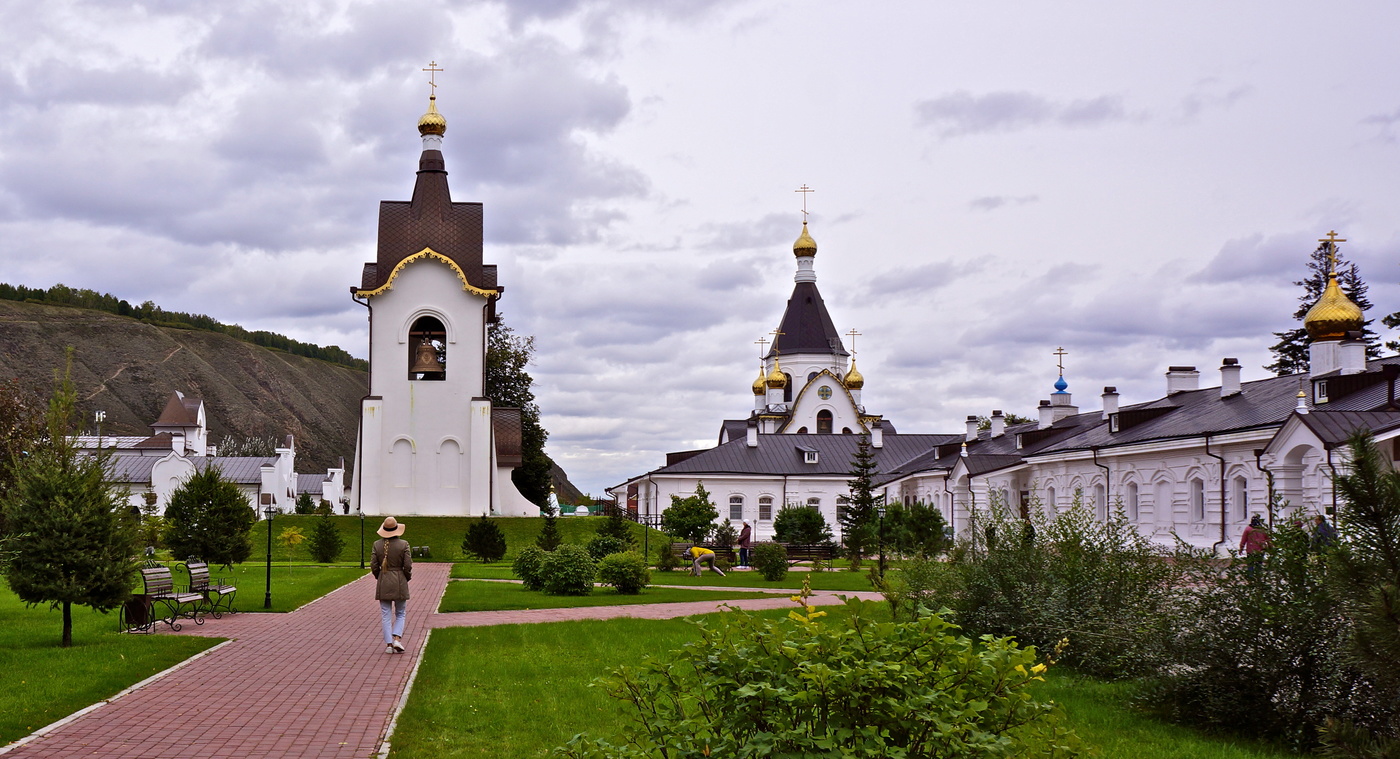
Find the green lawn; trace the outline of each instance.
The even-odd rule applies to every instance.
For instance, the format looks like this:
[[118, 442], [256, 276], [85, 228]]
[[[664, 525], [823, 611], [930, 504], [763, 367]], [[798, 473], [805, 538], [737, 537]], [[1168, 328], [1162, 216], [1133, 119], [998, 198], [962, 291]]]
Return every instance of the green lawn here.
[[[784, 580], [773, 582], [766, 581], [755, 571], [730, 571], [726, 577], [722, 577], [708, 570], [699, 578], [689, 576], [687, 567], [670, 572], [652, 571], [651, 578], [654, 585], [694, 586], [698, 585], [743, 588], [771, 588], [777, 590], [794, 590], [802, 588], [803, 580], [810, 577], [812, 588], [816, 590], [857, 591], [873, 591], [872, 587], [865, 573], [844, 571], [808, 572], [790, 571]], [[508, 563], [483, 564], [478, 562], [461, 562], [454, 565], [450, 576], [457, 579], [516, 579]]]
[[[334, 566], [299, 564], [289, 567], [285, 562], [281, 564], [274, 563], [272, 567], [272, 608], [268, 611], [264, 606], [267, 573], [265, 563], [249, 563], [235, 565], [229, 572], [220, 567], [211, 567], [211, 575], [221, 577], [238, 588], [234, 607], [240, 611], [257, 612], [267, 611], [278, 612], [292, 611], [366, 574], [369, 570], [361, 570], [356, 566]], [[177, 583], [182, 584], [189, 581], [178, 568], [175, 573]]]
[[[445, 759], [465, 757], [540, 757], [581, 731], [600, 737], [612, 736], [628, 717], [621, 706], [589, 683], [613, 669], [646, 655], [674, 650], [695, 637], [694, 626], [683, 620], [612, 620], [434, 630], [416, 682], [393, 738], [393, 759]], [[1054, 669], [1041, 694], [1063, 703], [1069, 724], [1107, 759], [1150, 759], [1187, 756], [1204, 759], [1259, 759], [1292, 755], [1267, 747], [1203, 735], [1126, 711], [1123, 686], [1080, 681]]]
[[[427, 546], [431, 548], [433, 562], [465, 560], [460, 547], [467, 528], [476, 517], [421, 517], [405, 517], [406, 532], [403, 536], [412, 546]], [[534, 544], [543, 526], [543, 518], [517, 517], [493, 518], [505, 534], [507, 546], [507, 564], [521, 548]], [[346, 542], [338, 563], [359, 563], [361, 543], [361, 523], [359, 517], [339, 515], [330, 517]], [[570, 517], [560, 517], [557, 522], [562, 539], [567, 543], [586, 544], [594, 536], [598, 527], [607, 519], [603, 517]], [[275, 561], [286, 561], [287, 549], [277, 544], [276, 538], [284, 528], [296, 526], [309, 537], [316, 515], [279, 515], [274, 518], [272, 528], [273, 539], [272, 554]], [[259, 520], [249, 533], [255, 559], [265, 557], [267, 548], [267, 524]], [[364, 548], [367, 562], [371, 546], [378, 536], [375, 532], [383, 518], [366, 516], [363, 525]], [[644, 528], [634, 523], [628, 523], [640, 547]], [[670, 540], [659, 532], [652, 529], [650, 543], [653, 548], [661, 541]], [[303, 544], [295, 550], [294, 559], [308, 560], [307, 547]]]
[[0, 582], [0, 744], [8, 743], [82, 708], [108, 697], [217, 643], [219, 639], [190, 636], [128, 635], [117, 633], [118, 613], [101, 614], [84, 607], [73, 607], [73, 647], [61, 649], [61, 611], [51, 611], [46, 605], [27, 608], [4, 584]]
[[726, 600], [735, 599], [772, 597], [772, 594], [734, 591], [712, 591], [666, 588], [647, 588], [637, 595], [621, 595], [611, 588], [597, 588], [589, 596], [554, 596], [526, 589], [523, 585], [512, 583], [457, 581], [449, 583], [438, 612], [451, 612], [540, 609]]
[[454, 563], [449, 576], [454, 579], [517, 579], [514, 574], [509, 563], [498, 563], [486, 564], [473, 561]]

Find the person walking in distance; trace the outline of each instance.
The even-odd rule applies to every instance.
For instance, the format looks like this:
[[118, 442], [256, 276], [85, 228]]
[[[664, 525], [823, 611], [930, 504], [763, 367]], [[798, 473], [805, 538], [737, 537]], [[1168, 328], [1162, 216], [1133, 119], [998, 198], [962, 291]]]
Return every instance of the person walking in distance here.
[[694, 545], [689, 549], [689, 553], [692, 557], [692, 575], [699, 577], [703, 574], [702, 564], [708, 564], [711, 569], [722, 576], [727, 576], [716, 564], [716, 555], [714, 551], [699, 545]]
[[402, 538], [406, 526], [392, 517], [387, 517], [377, 532], [382, 538], [373, 544], [371, 568], [373, 576], [377, 579], [376, 596], [380, 606], [382, 631], [387, 653], [402, 653], [405, 649], [402, 640], [406, 616], [406, 604], [409, 598], [408, 584], [411, 579], [412, 565], [410, 545]]
[[737, 541], [740, 553], [739, 564], [744, 567], [748, 567], [749, 565], [751, 542], [751, 534], [752, 530], [750, 524], [746, 521], [744, 521]]
[[1243, 532], [1240, 543], [1240, 548], [1244, 551], [1247, 565], [1246, 570], [1247, 575], [1252, 577], [1259, 572], [1259, 567], [1263, 560], [1263, 554], [1271, 546], [1271, 537], [1266, 529], [1261, 516], [1256, 514]]

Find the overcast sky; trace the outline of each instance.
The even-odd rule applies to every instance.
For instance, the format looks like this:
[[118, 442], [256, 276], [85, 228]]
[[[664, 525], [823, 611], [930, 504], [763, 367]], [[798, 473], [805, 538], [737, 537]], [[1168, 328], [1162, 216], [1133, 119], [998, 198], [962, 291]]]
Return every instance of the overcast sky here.
[[439, 62], [439, 105], [449, 124], [444, 149], [455, 199], [486, 204], [487, 262], [499, 263], [506, 322], [538, 339], [534, 375], [553, 457], [592, 494], [664, 463], [663, 452], [712, 446], [722, 420], [747, 414], [760, 337], [776, 327], [791, 289], [803, 183], [807, 184], [819, 284], [839, 332], [856, 328], [866, 407], [908, 432], [960, 432], [964, 416], [997, 408], [1029, 415], [1053, 388], [1055, 347], [1066, 348], [1066, 377], [1081, 409], [1097, 408], [1103, 385], [1117, 385], [1126, 404], [1161, 396], [1168, 364], [1200, 366], [1203, 385], [1217, 384], [1221, 357], [1240, 357], [1246, 380], [1264, 378], [1271, 332], [1289, 327], [1307, 255], [1331, 228], [1370, 284], [1374, 318], [1400, 309], [1400, 45], [1400, 4], [1389, 2], [1076, 3], [549, 0], [498, 2], [202, 2], [197, 1], [0, 3], [0, 281], [46, 287], [59, 281], [367, 354], [366, 313], [347, 294], [374, 251], [378, 200], [409, 198], [420, 144], [414, 125], [427, 104], [426, 64]]

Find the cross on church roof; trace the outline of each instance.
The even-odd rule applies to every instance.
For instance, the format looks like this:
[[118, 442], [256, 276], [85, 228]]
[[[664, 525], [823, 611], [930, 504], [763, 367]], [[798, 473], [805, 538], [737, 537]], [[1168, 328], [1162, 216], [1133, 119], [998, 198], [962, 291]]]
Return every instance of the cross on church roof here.
[[435, 98], [435, 90], [436, 86], [435, 81], [435, 74], [445, 71], [444, 69], [437, 67], [435, 60], [431, 62], [429, 67], [422, 69], [423, 71], [430, 72], [430, 81], [431, 95]]
[[770, 341], [765, 338], [767, 337], [761, 337], [753, 343], [760, 345], [760, 358], [762, 359], [765, 354], [765, 350], [767, 345]]
[[1329, 231], [1326, 237], [1318, 240], [1326, 245], [1329, 259], [1329, 274], [1336, 275], [1337, 251], [1337, 242], [1346, 242], [1346, 239], [1338, 237], [1336, 231]]
[[807, 195], [808, 194], [816, 191], [809, 187], [805, 183], [793, 192], [803, 193], [803, 206], [802, 210], [804, 223], [806, 222], [808, 213], [806, 205]]
[[1063, 347], [1058, 347], [1052, 354], [1057, 356], [1057, 367], [1060, 375], [1063, 375], [1064, 366], [1063, 365], [1063, 357], [1068, 354]]
[[855, 345], [856, 341], [856, 337], [861, 336], [862, 333], [858, 332], [853, 328], [845, 334], [851, 338], [851, 352], [853, 356], [856, 354], [856, 349]]

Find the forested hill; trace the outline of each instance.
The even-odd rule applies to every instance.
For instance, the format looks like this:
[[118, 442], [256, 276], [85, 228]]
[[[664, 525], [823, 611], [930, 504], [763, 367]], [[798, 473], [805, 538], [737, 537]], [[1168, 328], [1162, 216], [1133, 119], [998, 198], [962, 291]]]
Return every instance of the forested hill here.
[[135, 306], [109, 293], [99, 293], [93, 290], [72, 288], [59, 284], [47, 289], [0, 283], [0, 300], [75, 307], [97, 310], [159, 326], [199, 330], [224, 334], [239, 340], [297, 355], [320, 359], [363, 371], [369, 370], [367, 361], [356, 358], [337, 346], [321, 346], [295, 340], [279, 334], [266, 331], [250, 331], [236, 324], [225, 324], [207, 315], [164, 310], [150, 301]]
[[368, 392], [368, 374], [361, 369], [260, 347], [218, 331], [163, 326], [101, 310], [0, 299], [0, 379], [17, 378], [23, 386], [46, 394], [52, 389], [54, 372], [62, 369], [66, 346], [75, 348], [73, 375], [85, 419], [91, 420], [93, 410], [106, 411], [103, 434], [147, 435], [171, 393], [177, 390], [204, 400], [214, 442], [228, 433], [249, 437], [296, 436], [298, 472], [322, 472], [344, 457], [351, 466], [360, 399]]

